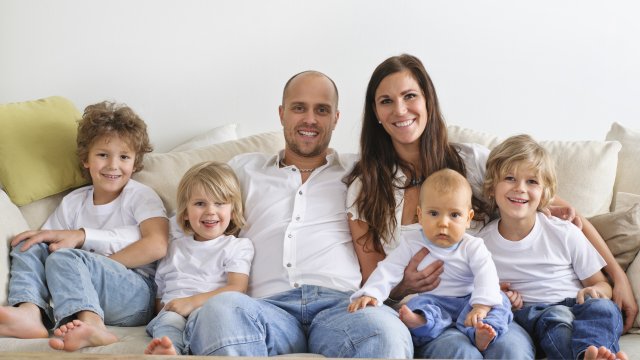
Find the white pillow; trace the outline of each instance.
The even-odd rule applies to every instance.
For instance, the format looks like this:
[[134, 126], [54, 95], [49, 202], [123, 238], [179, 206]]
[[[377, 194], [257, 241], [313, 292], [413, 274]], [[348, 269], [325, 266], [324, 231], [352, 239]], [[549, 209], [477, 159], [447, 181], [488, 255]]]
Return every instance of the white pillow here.
[[238, 124], [232, 123], [214, 128], [194, 137], [170, 150], [172, 152], [186, 151], [210, 145], [238, 139], [236, 128]]
[[[549, 153], [556, 165], [558, 184], [558, 195], [578, 210], [582, 215], [589, 217], [608, 212], [613, 195], [613, 187], [616, 177], [616, 166], [621, 145], [614, 141], [538, 141]], [[491, 149], [497, 145], [503, 140], [496, 136], [486, 133], [453, 125], [448, 125], [449, 141], [463, 143], [468, 142], [481, 144]]]
[[168, 214], [173, 215], [176, 209], [177, 186], [182, 176], [191, 166], [203, 161], [214, 160], [226, 162], [236, 155], [249, 152], [258, 152], [274, 154], [284, 148], [284, 139], [282, 131], [259, 134], [235, 140], [186, 151], [163, 153], [153, 153], [145, 155], [144, 162], [144, 169], [135, 174], [132, 178], [149, 186], [155, 190], [163, 201]]
[[0, 189], [0, 278], [0, 305], [7, 305], [8, 286], [9, 274], [9, 242], [14, 236], [29, 229], [25, 221], [18, 208], [11, 201], [5, 192]]
[[629, 129], [618, 123], [614, 122], [606, 136], [606, 140], [614, 140], [618, 141], [622, 144], [622, 148], [619, 154], [618, 167], [617, 175], [615, 185], [615, 191], [636, 194], [640, 194], [640, 131]]

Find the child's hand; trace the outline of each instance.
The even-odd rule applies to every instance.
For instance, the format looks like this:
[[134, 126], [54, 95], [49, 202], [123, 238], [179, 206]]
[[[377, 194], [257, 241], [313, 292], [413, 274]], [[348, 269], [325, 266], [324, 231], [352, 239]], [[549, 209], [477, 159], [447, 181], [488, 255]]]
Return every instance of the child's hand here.
[[44, 242], [49, 244], [48, 248], [50, 252], [53, 252], [63, 248], [79, 248], [84, 244], [85, 236], [84, 230], [80, 229], [78, 230], [36, 230], [26, 231], [15, 236], [11, 242], [11, 246], [15, 246], [24, 240], [24, 242], [20, 249], [21, 251], [25, 251], [35, 244]]
[[196, 308], [193, 304], [190, 297], [180, 298], [174, 299], [168, 302], [164, 307], [165, 310], [175, 312], [181, 315], [186, 318], [189, 316], [192, 311]]
[[504, 283], [500, 283], [500, 287], [501, 291], [503, 291], [511, 303], [512, 311], [521, 309], [523, 306], [523, 301], [522, 297], [520, 293], [514, 290], [510, 289], [510, 283], [502, 282]]
[[601, 292], [595, 287], [586, 287], [578, 291], [576, 298], [576, 302], [579, 304], [583, 304], [586, 296], [590, 296], [590, 297], [595, 299], [597, 298], [601, 298], [608, 299], [609, 297], [605, 294]]
[[475, 327], [477, 323], [486, 317], [488, 312], [492, 309], [490, 306], [475, 304], [472, 309], [467, 315], [465, 319], [464, 325], [468, 327], [474, 326]]
[[376, 306], [378, 302], [375, 298], [367, 296], [362, 296], [351, 303], [349, 304], [348, 309], [349, 312], [354, 312], [360, 309], [362, 309], [369, 305], [374, 306]]

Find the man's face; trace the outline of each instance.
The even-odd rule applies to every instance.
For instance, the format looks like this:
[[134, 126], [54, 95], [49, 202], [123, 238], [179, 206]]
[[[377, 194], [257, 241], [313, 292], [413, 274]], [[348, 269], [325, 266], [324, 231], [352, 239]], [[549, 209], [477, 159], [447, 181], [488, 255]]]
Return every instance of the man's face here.
[[330, 80], [320, 74], [306, 73], [296, 76], [290, 83], [285, 93], [283, 103], [279, 109], [280, 120], [283, 127], [287, 151], [301, 157], [307, 157], [326, 156], [332, 132], [336, 126], [339, 115], [337, 108], [337, 95]]

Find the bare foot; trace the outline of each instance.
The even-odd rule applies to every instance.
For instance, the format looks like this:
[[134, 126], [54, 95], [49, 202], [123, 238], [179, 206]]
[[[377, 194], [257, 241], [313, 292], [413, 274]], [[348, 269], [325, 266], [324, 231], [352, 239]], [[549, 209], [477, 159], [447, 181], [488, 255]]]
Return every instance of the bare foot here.
[[40, 338], [46, 338], [50, 335], [42, 322], [42, 316], [39, 307], [31, 303], [21, 303], [18, 307], [8, 306], [0, 306], [0, 336], [7, 336], [25, 339]]
[[171, 341], [167, 336], [163, 336], [163, 337], [159, 339], [155, 338], [151, 340], [144, 352], [144, 354], [159, 355], [178, 355]]
[[491, 342], [497, 335], [493, 327], [488, 324], [478, 321], [475, 327], [475, 344], [479, 351], [485, 351]]
[[624, 360], [628, 360], [627, 354], [622, 351], [617, 352], [619, 353], [613, 354], [610, 350], [603, 346], [598, 348], [592, 345], [587, 348], [584, 354], [584, 360], [618, 360], [616, 359]]
[[424, 317], [418, 314], [411, 311], [406, 305], [402, 305], [402, 306], [399, 310], [399, 315], [400, 319], [407, 327], [411, 329], [419, 327], [425, 325], [427, 321]]
[[49, 339], [49, 344], [53, 349], [69, 351], [74, 351], [86, 347], [90, 347], [107, 345], [118, 341], [117, 337], [105, 328], [100, 327], [77, 320], [75, 320], [61, 326], [54, 331], [54, 335], [58, 337], [62, 337], [62, 339], [56, 338]]

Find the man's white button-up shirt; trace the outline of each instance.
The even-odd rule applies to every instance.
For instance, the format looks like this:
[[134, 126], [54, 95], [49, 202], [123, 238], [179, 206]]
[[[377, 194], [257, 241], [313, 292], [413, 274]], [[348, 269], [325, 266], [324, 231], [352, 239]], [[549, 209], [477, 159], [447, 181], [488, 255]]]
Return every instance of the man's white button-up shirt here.
[[239, 236], [248, 238], [254, 242], [255, 254], [250, 276], [249, 295], [256, 297], [266, 297], [304, 285], [315, 285], [343, 291], [354, 291], [360, 287], [361, 275], [348, 224], [345, 205], [347, 188], [342, 179], [351, 169], [356, 159], [355, 155], [339, 155], [331, 149], [326, 164], [314, 170], [303, 185], [299, 170], [294, 166], [279, 167], [283, 151], [276, 155], [256, 153], [238, 155], [229, 162], [239, 178], [242, 189], [246, 223]]

